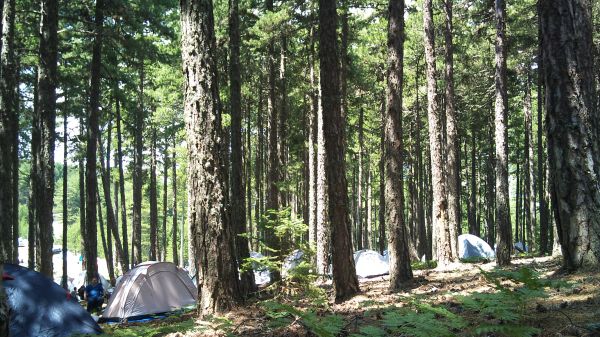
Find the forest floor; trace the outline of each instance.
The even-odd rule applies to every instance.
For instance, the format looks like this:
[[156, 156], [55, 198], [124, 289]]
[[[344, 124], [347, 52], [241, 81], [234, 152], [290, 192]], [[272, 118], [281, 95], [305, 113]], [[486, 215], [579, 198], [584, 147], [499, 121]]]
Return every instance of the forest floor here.
[[[142, 336], [189, 337], [214, 336], [279, 336], [283, 337], [326, 336], [408, 336], [414, 335], [435, 336], [433, 321], [453, 321], [454, 314], [464, 321], [464, 325], [454, 326], [448, 335], [457, 336], [499, 336], [512, 335], [496, 332], [480, 334], [476, 329], [481, 324], [500, 326], [506, 322], [500, 317], [494, 317], [495, 313], [479, 316], [483, 310], [471, 311], [459, 299], [477, 294], [498, 294], [497, 285], [502, 284], [514, 295], [514, 289], [506, 279], [491, 279], [483, 274], [495, 270], [495, 262], [487, 263], [458, 263], [453, 270], [443, 271], [432, 269], [414, 271], [414, 278], [401, 292], [389, 293], [387, 289], [389, 277], [385, 276], [360, 280], [361, 293], [346, 302], [316, 307], [307, 300], [293, 301], [279, 297], [278, 302], [283, 303], [283, 307], [266, 307], [264, 303], [269, 299], [256, 300], [224, 316], [201, 321], [192, 313], [167, 320], [109, 328], [106, 334], [116, 336]], [[538, 275], [540, 280], [561, 281], [569, 285], [556, 285], [545, 289], [544, 294], [526, 299], [521, 308], [503, 308], [496, 303], [494, 307], [521, 313], [514, 325], [535, 328], [535, 336], [600, 336], [600, 271], [592, 270], [569, 274], [560, 271], [560, 259], [550, 257], [516, 258], [510, 271], [519, 271], [524, 267]], [[445, 309], [430, 316], [414, 316], [415, 323], [409, 321], [406, 326], [416, 328], [414, 333], [393, 333], [383, 323], [390, 308], [408, 306], [415, 312], [419, 313], [432, 307]], [[319, 285], [330, 298], [332, 294], [331, 283]], [[513, 332], [512, 336], [521, 336], [520, 332]]]

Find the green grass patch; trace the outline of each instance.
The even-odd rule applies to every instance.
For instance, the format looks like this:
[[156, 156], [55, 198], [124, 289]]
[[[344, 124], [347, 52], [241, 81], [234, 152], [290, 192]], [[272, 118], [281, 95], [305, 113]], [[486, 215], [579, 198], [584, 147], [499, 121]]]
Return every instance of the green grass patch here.
[[121, 325], [103, 325], [102, 327], [104, 332], [101, 336], [126, 337], [134, 337], [143, 336], [147, 337], [160, 336], [171, 333], [178, 332], [184, 333], [193, 329], [197, 326], [194, 319], [189, 319], [181, 321], [180, 318], [176, 318], [170, 319], [168, 318], [163, 320], [152, 322], [144, 323], [144, 325], [131, 325], [127, 326]]

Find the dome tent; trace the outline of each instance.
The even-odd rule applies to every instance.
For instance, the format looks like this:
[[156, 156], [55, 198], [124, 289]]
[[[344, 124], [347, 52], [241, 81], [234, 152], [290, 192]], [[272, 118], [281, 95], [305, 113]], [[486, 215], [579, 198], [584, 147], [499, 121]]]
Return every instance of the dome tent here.
[[47, 277], [39, 273], [21, 266], [10, 264], [4, 264], [4, 271], [11, 278], [3, 281], [3, 286], [5, 287], [11, 312], [9, 332], [10, 336], [29, 337], [65, 337], [77, 334], [100, 334], [102, 330], [87, 311], [78, 303], [68, 295], [66, 291]]
[[487, 260], [495, 259], [495, 253], [488, 243], [482, 239], [474, 235], [470, 234], [463, 234], [458, 236], [459, 254], [459, 259], [489, 259]]
[[150, 261], [138, 265], [125, 274], [116, 287], [102, 315], [102, 320], [115, 321], [121, 321], [161, 313], [173, 311], [197, 303], [197, 290], [189, 276], [184, 270], [169, 262], [156, 262]]

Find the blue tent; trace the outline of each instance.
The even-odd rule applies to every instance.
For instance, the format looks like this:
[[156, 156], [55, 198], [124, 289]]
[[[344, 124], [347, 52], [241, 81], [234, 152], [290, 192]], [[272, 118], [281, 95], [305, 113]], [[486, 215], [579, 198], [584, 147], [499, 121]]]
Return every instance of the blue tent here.
[[463, 234], [458, 236], [459, 254], [460, 259], [478, 258], [487, 259], [495, 259], [495, 253], [488, 243], [482, 239], [474, 235], [470, 234]]
[[66, 337], [76, 334], [100, 334], [102, 330], [85, 309], [73, 299], [68, 298], [66, 291], [51, 280], [39, 273], [18, 265], [4, 264], [4, 271], [13, 279], [2, 281], [6, 291], [11, 312], [9, 332], [10, 336], [27, 337]]

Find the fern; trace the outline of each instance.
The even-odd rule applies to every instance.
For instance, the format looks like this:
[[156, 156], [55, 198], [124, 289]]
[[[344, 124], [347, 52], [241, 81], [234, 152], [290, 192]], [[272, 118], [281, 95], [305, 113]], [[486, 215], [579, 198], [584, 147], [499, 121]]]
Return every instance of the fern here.
[[266, 310], [266, 315], [272, 319], [271, 323], [273, 327], [281, 327], [289, 324], [296, 320], [302, 324], [306, 328], [317, 336], [320, 337], [334, 337], [340, 332], [343, 327], [344, 323], [343, 319], [339, 316], [335, 315], [328, 315], [320, 318], [314, 311], [303, 311], [290, 305], [280, 303], [273, 301], [267, 301], [262, 303], [262, 305]]
[[511, 337], [531, 337], [538, 334], [542, 331], [536, 328], [522, 325], [514, 324], [495, 325], [487, 324], [483, 324], [474, 329], [474, 332], [478, 335], [486, 335], [486, 336], [490, 333], [500, 334], [504, 336]]

